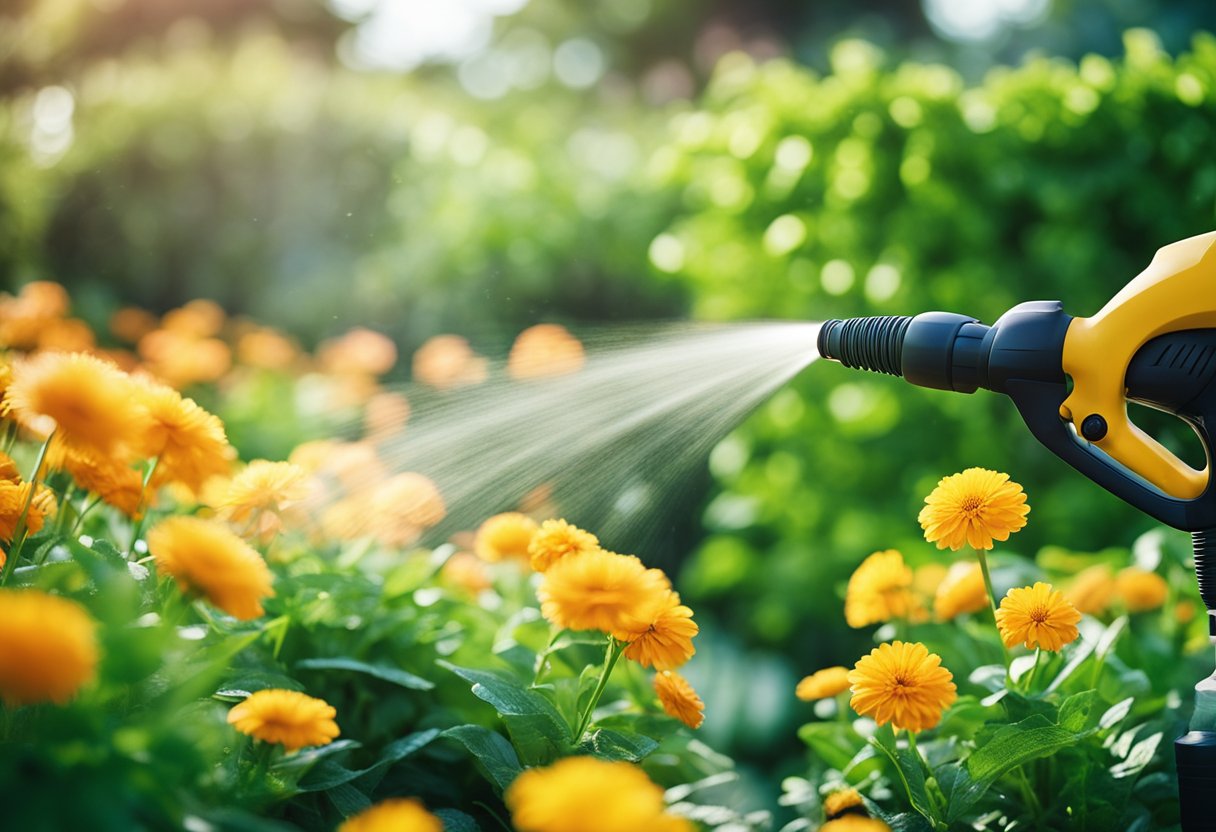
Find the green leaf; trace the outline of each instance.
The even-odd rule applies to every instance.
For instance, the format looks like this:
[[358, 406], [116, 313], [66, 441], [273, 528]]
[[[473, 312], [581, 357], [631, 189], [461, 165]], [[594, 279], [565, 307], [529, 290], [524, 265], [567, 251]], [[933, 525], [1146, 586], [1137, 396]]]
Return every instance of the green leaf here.
[[503, 720], [522, 763], [529, 766], [546, 764], [568, 753], [573, 743], [571, 728], [551, 702], [542, 695], [525, 687], [516, 680], [494, 672], [461, 667], [442, 661], [438, 663], [472, 684], [472, 694], [493, 706]]
[[811, 750], [817, 756], [831, 767], [842, 771], [846, 769], [861, 749], [865, 747], [865, 740], [846, 722], [813, 722], [803, 725], [798, 732], [798, 736]]
[[481, 832], [481, 828], [472, 817], [458, 810], [452, 809], [437, 809], [434, 813], [443, 823], [444, 832]]
[[1075, 734], [1086, 734], [1091, 731], [1096, 730], [1100, 716], [1099, 709], [1100, 700], [1095, 690], [1086, 690], [1068, 697], [1060, 706], [1058, 723], [1060, 727]]
[[522, 770], [517, 754], [511, 744], [498, 733], [482, 726], [469, 724], [449, 728], [442, 735], [458, 741], [473, 755], [475, 764], [485, 778], [496, 785], [499, 790], [505, 790]]
[[908, 747], [899, 748], [894, 732], [890, 726], [883, 726], [877, 730], [869, 742], [880, 750], [896, 765], [912, 808], [932, 824], [936, 826], [936, 808], [931, 800], [925, 780], [925, 767], [920, 755]]
[[961, 790], [955, 786], [949, 800], [948, 821], [952, 823], [962, 817], [983, 795], [994, 782], [1009, 771], [1032, 760], [1047, 756], [1076, 743], [1077, 735], [1051, 722], [1041, 714], [1035, 714], [1019, 722], [1001, 727], [985, 742], [981, 743], [968, 759], [966, 765], [971, 782]]
[[302, 779], [298, 786], [301, 791], [311, 792], [318, 791], [329, 791], [357, 779], [376, 772], [416, 752], [427, 745], [440, 735], [439, 729], [431, 729], [415, 733], [391, 742], [383, 748], [378, 759], [370, 766], [361, 770], [351, 770], [327, 759], [321, 762]]
[[327, 790], [326, 796], [343, 817], [349, 817], [367, 809], [372, 805], [371, 799], [361, 791], [348, 783], [344, 783]]
[[603, 759], [616, 761], [639, 762], [659, 747], [654, 739], [640, 734], [623, 732], [607, 729], [598, 729], [579, 747]]
[[298, 661], [295, 666], [302, 669], [323, 670], [343, 670], [361, 673], [372, 676], [408, 689], [429, 690], [435, 687], [433, 682], [401, 669], [381, 664], [370, 664], [345, 657], [332, 657], [330, 658], [312, 658]]
[[273, 770], [280, 773], [301, 774], [326, 758], [362, 747], [360, 743], [354, 740], [345, 739], [335, 741], [329, 744], [303, 750], [295, 754], [279, 758], [272, 766]]

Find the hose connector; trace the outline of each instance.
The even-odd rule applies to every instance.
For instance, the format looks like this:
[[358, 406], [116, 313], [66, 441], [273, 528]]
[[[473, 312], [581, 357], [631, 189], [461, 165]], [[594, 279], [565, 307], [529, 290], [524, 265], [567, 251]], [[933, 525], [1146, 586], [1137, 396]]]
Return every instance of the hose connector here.
[[838, 361], [845, 366], [898, 376], [902, 375], [902, 355], [905, 336], [913, 318], [909, 316], [875, 316], [841, 320], [835, 319], [825, 322], [819, 330], [817, 344], [820, 355]]

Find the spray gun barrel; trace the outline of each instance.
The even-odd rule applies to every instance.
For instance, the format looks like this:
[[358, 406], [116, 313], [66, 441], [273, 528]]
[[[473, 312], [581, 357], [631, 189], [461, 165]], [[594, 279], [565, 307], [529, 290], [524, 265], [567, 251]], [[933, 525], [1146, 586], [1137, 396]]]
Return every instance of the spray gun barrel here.
[[[1216, 422], [1216, 231], [1162, 247], [1148, 266], [1092, 318], [1073, 318], [1058, 301], [1027, 302], [1014, 307], [990, 326], [963, 315], [942, 312], [826, 321], [818, 333], [819, 354], [846, 366], [899, 376], [918, 386], [968, 393], [983, 388], [1010, 396], [1033, 435], [1052, 452], [1100, 486], [1165, 524], [1192, 533], [1194, 564], [1202, 598], [1208, 608], [1210, 633], [1216, 644], [1216, 478], [1214, 474]], [[1216, 830], [1216, 816], [1209, 811], [1208, 797], [1216, 783], [1216, 676], [1197, 687], [1197, 708], [1191, 731], [1176, 742], [1183, 831]], [[1197, 432], [1207, 457], [1205, 468], [1195, 470], [1129, 421], [1126, 401], [1138, 402], [1180, 417]]]

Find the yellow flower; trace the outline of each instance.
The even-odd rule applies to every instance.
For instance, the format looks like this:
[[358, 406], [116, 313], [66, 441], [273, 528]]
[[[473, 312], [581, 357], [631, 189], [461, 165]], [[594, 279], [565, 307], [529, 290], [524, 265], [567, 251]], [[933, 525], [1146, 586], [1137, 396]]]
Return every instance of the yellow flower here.
[[974, 562], [959, 562], [952, 565], [936, 592], [934, 602], [934, 612], [940, 620], [950, 620], [962, 614], [976, 612], [989, 606], [990, 602], [980, 565]]
[[158, 459], [151, 484], [156, 486], [179, 481], [196, 494], [210, 477], [228, 475], [236, 452], [228, 442], [222, 422], [191, 399], [182, 397], [175, 389], [148, 378], [138, 378], [136, 385], [140, 400], [147, 410], [152, 421], [142, 449], [142, 456]]
[[370, 514], [372, 533], [387, 546], [408, 546], [416, 542], [425, 530], [439, 523], [446, 515], [446, 507], [439, 489], [431, 479], [419, 473], [405, 472], [391, 477], [376, 486], [367, 509]]
[[1196, 612], [1196, 604], [1190, 599], [1185, 598], [1178, 601], [1175, 607], [1175, 618], [1177, 622], [1184, 625], [1189, 623], [1194, 619]]
[[1168, 595], [1168, 586], [1165, 580], [1156, 573], [1133, 567], [1129, 567], [1120, 571], [1115, 580], [1117, 593], [1131, 612], [1141, 612], [1155, 609], [1163, 605]]
[[508, 357], [507, 372], [513, 379], [526, 379], [562, 375], [578, 371], [585, 364], [585, 354], [581, 342], [562, 326], [555, 324], [539, 324], [522, 331], [513, 344]]
[[1011, 480], [1007, 474], [980, 468], [970, 468], [961, 473], [943, 478], [927, 498], [918, 518], [928, 542], [936, 542], [938, 548], [957, 550], [968, 544], [974, 549], [991, 550], [994, 540], [1003, 541], [1026, 525], [1026, 516], [1030, 510], [1021, 486]]
[[254, 460], [231, 480], [224, 495], [216, 507], [219, 517], [241, 528], [245, 536], [268, 540], [280, 531], [286, 519], [291, 519], [293, 510], [298, 515], [300, 505], [310, 494], [308, 477], [303, 468], [288, 462], [273, 462], [265, 460]]
[[[30, 499], [31, 484], [7, 479], [0, 479], [0, 541], [7, 543], [12, 542], [21, 513], [25, 508], [28, 499], [29, 505], [25, 519], [25, 531], [31, 535], [36, 533], [42, 529], [46, 517], [55, 515], [57, 508], [53, 492], [40, 483]], [[0, 550], [0, 568], [6, 562], [7, 554]]]
[[864, 815], [866, 811], [862, 797], [854, 788], [843, 788], [835, 791], [828, 795], [824, 801], [824, 807], [825, 815], [831, 820], [851, 810], [857, 810]]
[[485, 520], [477, 530], [474, 545], [475, 555], [489, 562], [495, 562], [508, 559], [529, 563], [528, 547], [538, 527], [536, 521], [526, 515], [516, 512], [500, 513]]
[[1048, 583], [1036, 582], [1032, 587], [1010, 589], [996, 613], [996, 619], [1001, 636], [1006, 646], [1022, 643], [1029, 649], [1038, 647], [1050, 651], [1057, 651], [1078, 637], [1077, 623], [1081, 618], [1081, 613]]
[[98, 648], [95, 622], [80, 605], [72, 601], [36, 590], [0, 590], [0, 695], [10, 707], [45, 702], [66, 703], [86, 684], [94, 678], [98, 661]]
[[924, 644], [896, 641], [880, 645], [858, 661], [849, 675], [852, 693], [851, 706], [858, 714], [870, 716], [880, 725], [891, 723], [895, 728], [919, 731], [934, 727], [939, 723], [943, 712], [956, 698], [956, 688], [949, 670], [941, 666], [940, 656], [929, 652]]
[[[137, 518], [143, 511], [145, 500], [142, 473], [120, 460], [72, 451], [57, 441], [53, 441], [47, 457], [48, 467], [53, 470], [63, 470], [69, 473], [79, 487], [94, 494], [108, 504], [114, 506], [131, 518]], [[154, 493], [149, 493], [145, 501], [152, 504]]]
[[1102, 613], [1109, 605], [1116, 592], [1116, 583], [1110, 567], [1105, 564], [1098, 564], [1081, 571], [1064, 591], [1065, 598], [1082, 614], [1097, 615]]
[[624, 651], [624, 656], [646, 667], [653, 667], [658, 670], [672, 670], [686, 663], [696, 652], [691, 640], [699, 633], [699, 626], [692, 620], [693, 612], [689, 607], [682, 605], [678, 594], [669, 590], [654, 620], [641, 633], [628, 630], [613, 633], [618, 640], [630, 642]]
[[650, 621], [654, 621], [665, 602], [670, 585], [660, 570], [646, 568], [638, 558], [597, 550], [563, 558], [546, 572], [537, 592], [543, 615], [556, 626], [576, 630], [598, 630], [608, 633], [644, 629]]
[[626, 762], [601, 760], [587, 755], [562, 759], [547, 767], [528, 769], [518, 776], [504, 793], [504, 800], [511, 813], [514, 826], [521, 832], [666, 832], [689, 828], [664, 813], [664, 791], [652, 782], [640, 767]]
[[221, 306], [214, 301], [202, 298], [189, 301], [181, 307], [166, 312], [161, 323], [166, 329], [192, 336], [206, 337], [218, 334], [223, 326], [227, 315]]
[[334, 719], [337, 711], [323, 700], [296, 691], [277, 689], [268, 689], [255, 692], [232, 708], [226, 719], [239, 732], [265, 742], [283, 745], [287, 752], [292, 753], [301, 748], [328, 744], [340, 734], [339, 728]]
[[544, 522], [532, 537], [528, 547], [528, 551], [532, 568], [538, 572], [544, 572], [555, 562], [570, 555], [592, 551], [600, 548], [597, 536], [568, 523], [562, 519], [551, 519]]
[[856, 628], [907, 616], [913, 609], [913, 597], [910, 591], [912, 572], [905, 564], [902, 556], [897, 550], [887, 550], [873, 553], [865, 559], [850, 578], [846, 592], [845, 617], [849, 626]]
[[118, 339], [128, 344], [135, 344], [142, 336], [157, 328], [157, 321], [155, 316], [145, 310], [135, 307], [123, 307], [112, 314], [108, 322], [109, 331]]
[[811, 701], [833, 697], [849, 689], [848, 669], [842, 666], [833, 666], [818, 671], [803, 678], [796, 687], [795, 694], [798, 699], [805, 701]]
[[150, 422], [146, 409], [139, 403], [131, 378], [112, 364], [84, 353], [42, 353], [15, 366], [13, 380], [7, 391], [5, 402], [17, 422], [36, 433], [46, 434], [55, 429], [57, 439], [73, 450], [100, 457], [124, 457], [137, 448], [147, 434]]
[[300, 360], [300, 349], [292, 339], [272, 328], [258, 326], [247, 330], [241, 334], [237, 343], [237, 354], [240, 362], [249, 366], [269, 370], [288, 371]]
[[483, 562], [475, 556], [465, 552], [457, 552], [447, 559], [442, 568], [442, 575], [447, 581], [460, 587], [469, 593], [474, 595], [491, 588], [492, 585]]
[[915, 569], [913, 576], [913, 589], [920, 594], [932, 598], [948, 573], [948, 569], [945, 565], [938, 562], [932, 562], [920, 566]]
[[231, 349], [226, 343], [216, 338], [204, 337], [186, 330], [166, 327], [146, 333], [137, 343], [137, 350], [147, 370], [167, 383], [177, 388], [183, 388], [196, 383], [215, 381], [227, 373], [231, 366]]
[[420, 800], [409, 798], [389, 798], [351, 817], [339, 826], [337, 832], [443, 832], [444, 826], [440, 819], [428, 811]]
[[891, 832], [890, 827], [884, 822], [880, 820], [855, 814], [847, 814], [839, 818], [830, 821], [819, 827], [819, 832]]
[[184, 591], [198, 590], [213, 604], [238, 619], [247, 620], [263, 615], [262, 599], [274, 595], [271, 573], [260, 555], [243, 540], [220, 523], [189, 516], [177, 516], [166, 519], [150, 530], [147, 536], [149, 550], [155, 559], [158, 570], [173, 577]]
[[669, 715], [681, 721], [692, 729], [697, 729], [704, 723], [704, 703], [688, 681], [674, 671], [659, 671], [654, 678], [654, 686], [664, 710]]

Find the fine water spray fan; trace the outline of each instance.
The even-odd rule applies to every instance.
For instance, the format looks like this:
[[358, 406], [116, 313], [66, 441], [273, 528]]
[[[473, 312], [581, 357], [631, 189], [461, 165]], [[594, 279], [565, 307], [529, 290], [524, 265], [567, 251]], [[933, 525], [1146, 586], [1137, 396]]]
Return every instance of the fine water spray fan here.
[[[1060, 458], [1103, 488], [1163, 523], [1192, 534], [1195, 571], [1216, 644], [1216, 481], [1213, 477], [1213, 435], [1216, 431], [1216, 231], [1161, 247], [1147, 268], [1091, 318], [1073, 318], [1059, 301], [1033, 301], [1016, 305], [989, 327], [965, 315], [941, 312], [827, 321], [818, 334], [819, 354], [847, 366], [896, 375], [923, 387], [970, 393], [981, 387], [1010, 396], [1034, 436]], [[1198, 685], [1191, 730], [1175, 742], [1183, 830], [1216, 830], [1211, 801], [1216, 793], [1216, 674]], [[1208, 461], [1205, 469], [1195, 470], [1130, 421], [1127, 410], [1128, 400], [1183, 418], [1199, 435]]]

